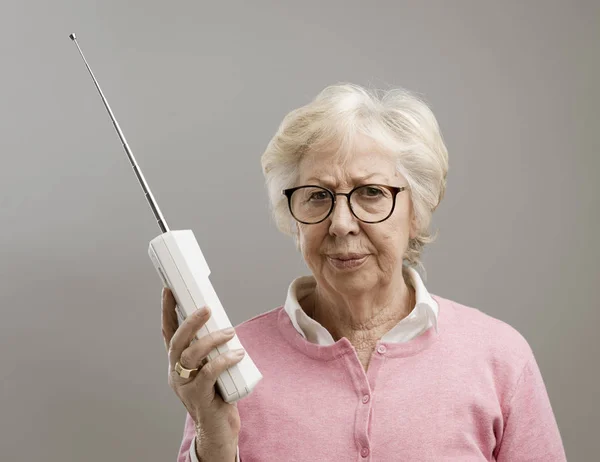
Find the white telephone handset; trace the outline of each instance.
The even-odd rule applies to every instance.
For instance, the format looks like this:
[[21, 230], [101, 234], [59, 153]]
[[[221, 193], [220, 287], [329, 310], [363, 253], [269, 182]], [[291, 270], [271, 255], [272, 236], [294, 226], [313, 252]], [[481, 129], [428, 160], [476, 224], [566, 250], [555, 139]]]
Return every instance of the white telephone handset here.
[[[196, 338], [200, 338], [210, 333], [233, 326], [230, 321], [209, 279], [210, 270], [192, 230], [169, 230], [167, 225], [107, 101], [84, 56], [74, 34], [70, 34], [70, 38], [75, 42], [79, 51], [109, 114], [158, 223], [162, 233], [150, 241], [148, 254], [164, 285], [172, 291], [177, 303], [176, 309], [180, 323], [188, 316], [207, 304], [211, 310], [211, 316], [202, 328], [196, 333]], [[222, 373], [217, 380], [217, 390], [224, 401], [232, 403], [250, 394], [256, 385], [263, 377], [247, 352], [243, 359]], [[243, 347], [236, 334], [230, 341], [210, 351], [208, 359], [212, 360], [220, 354]]]

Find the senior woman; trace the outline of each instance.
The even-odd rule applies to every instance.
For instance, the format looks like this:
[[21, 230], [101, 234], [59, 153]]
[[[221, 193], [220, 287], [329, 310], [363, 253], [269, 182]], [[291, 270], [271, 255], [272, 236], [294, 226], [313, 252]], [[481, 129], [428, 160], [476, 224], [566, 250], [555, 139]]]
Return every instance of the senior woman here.
[[[377, 93], [349, 83], [326, 87], [312, 102], [287, 114], [261, 159], [274, 217], [279, 229], [293, 237], [312, 274], [296, 278], [289, 286], [284, 304], [238, 325], [234, 331], [264, 377], [250, 395], [233, 404], [225, 403], [213, 388], [219, 374], [242, 359], [226, 353], [206, 363], [207, 353], [233, 336], [219, 331], [189, 344], [209, 315], [188, 317], [178, 328], [173, 295], [163, 290], [163, 333], [169, 356], [169, 383], [188, 411], [178, 461], [224, 462], [309, 461], [566, 461], [561, 438], [540, 371], [528, 342], [514, 328], [472, 307], [429, 293], [418, 271], [423, 247], [434, 240], [428, 230], [432, 215], [445, 193], [448, 157], [436, 119], [423, 100], [403, 89]], [[182, 377], [173, 369], [177, 360], [185, 369], [200, 369], [194, 376]]]

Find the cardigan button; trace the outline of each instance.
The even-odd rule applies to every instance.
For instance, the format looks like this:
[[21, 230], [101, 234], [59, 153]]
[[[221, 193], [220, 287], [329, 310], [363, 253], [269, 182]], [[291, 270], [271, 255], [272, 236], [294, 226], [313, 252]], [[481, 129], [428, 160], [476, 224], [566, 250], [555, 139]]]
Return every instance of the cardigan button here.
[[365, 394], [362, 399], [362, 402], [366, 404], [370, 399], [369, 395], [367, 394]]
[[361, 456], [364, 458], [368, 457], [369, 453], [369, 449], [365, 447], [363, 448], [362, 448], [361, 452]]
[[386, 348], [385, 345], [379, 345], [377, 349], [378, 353], [383, 354], [388, 350]]

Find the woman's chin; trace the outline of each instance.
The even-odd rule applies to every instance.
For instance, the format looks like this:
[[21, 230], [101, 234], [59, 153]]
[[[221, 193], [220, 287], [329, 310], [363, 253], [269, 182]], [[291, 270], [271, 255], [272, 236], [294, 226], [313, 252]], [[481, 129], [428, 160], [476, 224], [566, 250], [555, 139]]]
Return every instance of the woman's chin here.
[[[369, 290], [373, 285], [372, 277], [373, 273], [366, 262], [361, 262], [358, 264], [348, 264], [348, 266], [341, 264], [336, 265], [328, 261], [326, 264], [326, 279], [330, 280], [332, 284], [336, 286], [338, 290], [348, 292], [359, 292]], [[370, 259], [366, 256], [366, 260]]]

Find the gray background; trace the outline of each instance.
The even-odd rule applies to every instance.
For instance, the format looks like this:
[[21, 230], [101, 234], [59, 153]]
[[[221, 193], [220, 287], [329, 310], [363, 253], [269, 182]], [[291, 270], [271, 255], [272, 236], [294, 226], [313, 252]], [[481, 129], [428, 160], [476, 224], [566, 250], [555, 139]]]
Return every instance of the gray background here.
[[600, 408], [598, 395], [599, 251], [598, 137], [600, 2], [562, 1], [361, 2], [357, 1], [289, 2], [39, 1], [3, 2], [0, 14], [1, 77], [0, 198], [1, 276], [0, 371], [1, 386], [0, 457], [8, 461], [174, 461], [182, 437], [185, 409], [167, 385], [167, 362], [160, 330], [160, 281], [147, 255], [148, 242], [160, 233], [86, 68], [68, 34], [74, 32], [172, 229], [193, 229], [212, 270], [211, 279], [234, 325], [283, 303], [289, 281], [308, 271], [291, 240], [278, 233], [270, 219], [259, 157], [284, 114], [315, 96], [325, 86], [342, 80], [378, 87], [401, 85], [424, 95], [438, 117], [450, 154], [447, 196], [435, 213], [432, 228], [440, 230], [438, 241], [425, 251], [429, 291], [477, 308], [514, 326], [526, 337], [537, 356], [570, 461], [592, 461], [597, 454]]

